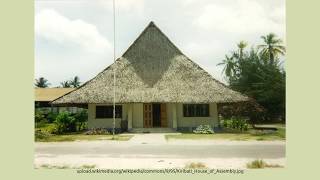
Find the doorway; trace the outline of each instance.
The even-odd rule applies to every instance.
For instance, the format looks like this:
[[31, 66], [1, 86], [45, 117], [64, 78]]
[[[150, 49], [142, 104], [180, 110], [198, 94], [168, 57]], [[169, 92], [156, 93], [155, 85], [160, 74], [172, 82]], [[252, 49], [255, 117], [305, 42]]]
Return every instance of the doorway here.
[[166, 104], [160, 103], [147, 103], [143, 105], [144, 123], [144, 128], [161, 127], [167, 127], [167, 117]]

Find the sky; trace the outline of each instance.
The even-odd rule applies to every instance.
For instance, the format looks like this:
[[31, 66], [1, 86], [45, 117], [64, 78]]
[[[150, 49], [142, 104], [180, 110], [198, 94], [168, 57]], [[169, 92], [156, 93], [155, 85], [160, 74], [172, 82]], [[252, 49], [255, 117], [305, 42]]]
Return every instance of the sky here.
[[[249, 43], [249, 48], [263, 43], [260, 37], [271, 32], [276, 33], [285, 43], [286, 21], [284, 0], [148, 0], [116, 0], [116, 43], [116, 57], [120, 57], [139, 35], [151, 20], [155, 23], [183, 53], [207, 71], [215, 78], [225, 83], [225, 78], [222, 72], [223, 67], [216, 65], [222, 61], [225, 55], [236, 49], [237, 43], [243, 40]], [[69, 80], [75, 76], [79, 76], [82, 83], [91, 79], [108, 66], [113, 63], [113, 17], [112, 0], [35, 0], [35, 78], [44, 77], [51, 83], [51, 87], [59, 86], [62, 81]]]

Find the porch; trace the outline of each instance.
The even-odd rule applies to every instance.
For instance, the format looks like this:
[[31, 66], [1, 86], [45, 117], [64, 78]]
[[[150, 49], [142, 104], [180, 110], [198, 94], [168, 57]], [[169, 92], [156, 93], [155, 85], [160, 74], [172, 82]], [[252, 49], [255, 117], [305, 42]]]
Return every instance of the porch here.
[[[217, 107], [216, 103], [204, 104], [194, 104], [172, 103], [126, 103], [124, 104], [116, 104], [116, 119], [115, 126], [117, 130], [133, 132], [173, 132], [176, 130], [189, 130], [202, 124], [217, 125], [218, 119]], [[113, 129], [113, 104], [88, 104], [88, 128], [100, 128]]]

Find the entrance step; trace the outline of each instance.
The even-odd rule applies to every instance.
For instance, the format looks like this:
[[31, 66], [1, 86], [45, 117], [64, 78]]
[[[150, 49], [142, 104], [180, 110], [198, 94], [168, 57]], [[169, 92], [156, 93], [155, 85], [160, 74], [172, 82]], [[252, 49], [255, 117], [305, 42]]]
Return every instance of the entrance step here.
[[132, 129], [128, 131], [131, 133], [175, 133], [177, 132], [176, 129], [172, 128], [132, 128]]

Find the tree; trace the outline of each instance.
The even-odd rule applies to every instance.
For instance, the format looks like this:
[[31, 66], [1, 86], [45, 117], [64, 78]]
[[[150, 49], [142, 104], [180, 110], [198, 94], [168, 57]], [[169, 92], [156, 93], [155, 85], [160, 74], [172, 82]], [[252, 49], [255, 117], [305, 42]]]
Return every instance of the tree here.
[[243, 51], [247, 46], [247, 42], [243, 41], [240, 41], [237, 45], [237, 46], [239, 49], [239, 58], [242, 59], [243, 57]]
[[64, 88], [70, 88], [71, 86], [70, 81], [64, 81], [59, 84]]
[[236, 69], [236, 64], [234, 60], [234, 56], [230, 56], [230, 57], [227, 55], [225, 55], [225, 59], [222, 60], [222, 62], [217, 64], [218, 65], [224, 65], [224, 67], [222, 71], [222, 73], [224, 72], [227, 77], [231, 80], [233, 76], [234, 77], [236, 73], [235, 71]]
[[79, 87], [81, 83], [79, 80], [79, 78], [80, 77], [76, 76], [70, 81], [70, 85], [75, 88]]
[[[256, 122], [262, 120], [266, 120], [268, 121], [281, 118], [281, 119], [285, 119], [285, 71], [279, 62], [279, 57], [274, 54], [276, 48], [281, 40], [279, 39], [275, 40], [276, 35], [272, 35], [272, 47], [270, 52], [273, 52], [273, 62], [270, 62], [270, 55], [266, 53], [262, 53], [260, 50], [261, 46], [251, 48], [249, 51], [245, 51], [246, 44], [239, 42], [237, 51], [231, 51], [232, 55], [226, 55], [227, 58], [217, 65], [225, 65], [224, 69], [225, 75], [229, 83], [230, 88], [240, 92], [254, 99], [257, 103], [263, 107], [264, 112], [253, 113], [249, 114], [251, 121]], [[253, 109], [259, 106], [251, 106]], [[265, 52], [269, 52], [268, 48]]]
[[40, 79], [35, 79], [35, 81], [36, 81], [34, 85], [39, 88], [44, 88], [49, 87], [50, 83], [48, 83], [48, 80], [43, 77], [38, 78]]
[[269, 34], [265, 36], [261, 36], [264, 42], [265, 43], [258, 46], [258, 48], [262, 51], [260, 51], [262, 55], [267, 55], [269, 56], [270, 64], [272, 64], [273, 65], [275, 61], [275, 58], [279, 56], [277, 55], [284, 55], [286, 50], [284, 46], [281, 44], [283, 43], [281, 39], [277, 38], [277, 36], [273, 33], [269, 33]]

